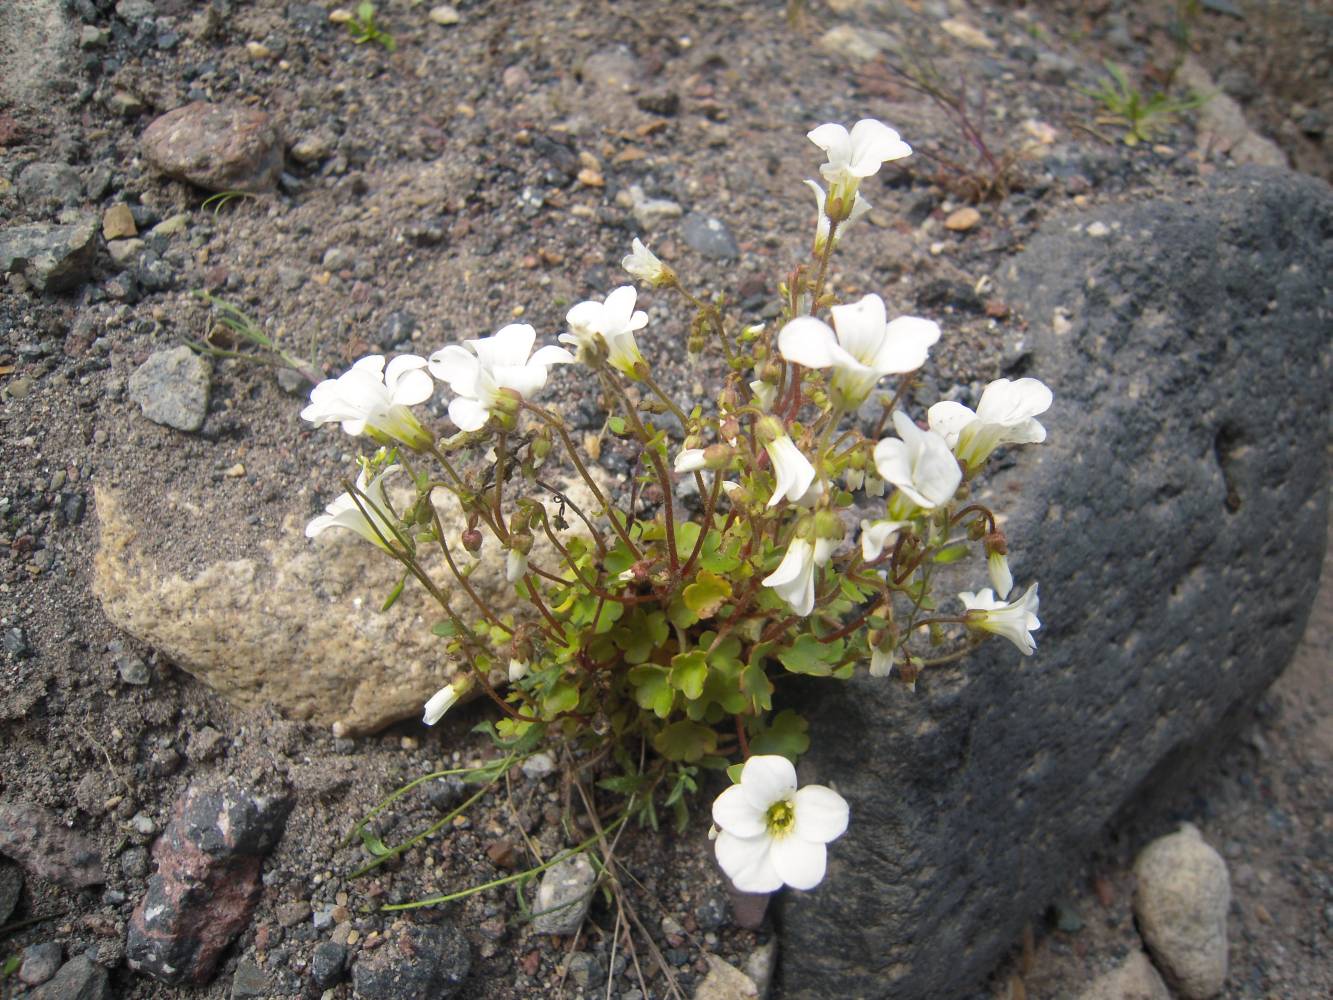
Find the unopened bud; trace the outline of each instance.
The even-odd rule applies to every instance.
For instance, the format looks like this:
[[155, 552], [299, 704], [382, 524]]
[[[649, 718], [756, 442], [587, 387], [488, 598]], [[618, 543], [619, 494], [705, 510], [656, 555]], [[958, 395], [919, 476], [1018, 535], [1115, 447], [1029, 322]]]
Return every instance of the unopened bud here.
[[544, 460], [550, 453], [552, 446], [549, 436], [543, 435], [538, 437], [532, 442], [531, 451], [533, 458], [539, 462]]
[[845, 531], [844, 525], [838, 515], [830, 510], [824, 509], [816, 512], [814, 516], [814, 532], [816, 538], [832, 540], [840, 540], [844, 537]]
[[1006, 539], [1002, 532], [997, 531], [984, 535], [984, 544], [987, 555], [1007, 555], [1008, 552]]
[[780, 420], [770, 415], [765, 415], [756, 422], [755, 429], [756, 435], [761, 443], [765, 445], [770, 444], [788, 435], [785, 427]]
[[481, 531], [475, 527], [471, 527], [462, 532], [461, 539], [464, 548], [470, 553], [475, 554], [481, 549], [483, 538]]

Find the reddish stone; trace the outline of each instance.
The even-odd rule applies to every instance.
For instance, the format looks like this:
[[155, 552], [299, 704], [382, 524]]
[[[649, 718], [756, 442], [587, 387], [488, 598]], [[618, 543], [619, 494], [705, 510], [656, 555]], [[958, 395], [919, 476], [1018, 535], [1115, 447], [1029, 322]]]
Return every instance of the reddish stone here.
[[283, 166], [283, 147], [279, 131], [269, 114], [255, 108], [217, 105], [202, 101], [196, 101], [162, 115], [149, 125], [142, 137], [145, 154], [151, 163], [164, 174], [215, 192], [238, 191], [263, 192], [274, 187]]

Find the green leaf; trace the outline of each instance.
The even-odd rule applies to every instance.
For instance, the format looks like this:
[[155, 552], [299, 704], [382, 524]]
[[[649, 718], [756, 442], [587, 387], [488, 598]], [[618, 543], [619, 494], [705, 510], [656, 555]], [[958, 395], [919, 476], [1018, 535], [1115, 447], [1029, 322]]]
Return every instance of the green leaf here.
[[969, 548], [966, 544], [955, 544], [942, 549], [936, 553], [932, 558], [933, 562], [940, 564], [949, 564], [957, 561], [967, 555]]
[[382, 857], [391, 851], [374, 832], [367, 826], [360, 826], [358, 831], [364, 847], [373, 857]]
[[666, 641], [670, 631], [666, 616], [662, 611], [645, 612], [642, 608], [635, 608], [610, 635], [616, 646], [622, 651], [625, 661], [631, 664], [642, 663]]
[[742, 692], [757, 712], [766, 712], [772, 709], [772, 701], [771, 697], [775, 687], [761, 664], [752, 662], [745, 667], [740, 680]]
[[732, 587], [728, 581], [708, 570], [702, 570], [697, 576], [694, 582], [685, 587], [682, 595], [683, 603], [701, 619], [706, 619], [714, 616], [732, 594]]
[[462, 631], [453, 620], [447, 619], [436, 622], [432, 628], [432, 634], [441, 637], [451, 637], [457, 635]]
[[680, 721], [668, 726], [657, 734], [653, 740], [654, 748], [667, 759], [689, 762], [695, 761], [715, 751], [717, 738], [715, 732], [710, 728], [691, 721]]
[[624, 418], [618, 415], [612, 415], [607, 422], [607, 427], [614, 435], [623, 436], [626, 430], [626, 423]]
[[739, 567], [741, 563], [738, 553], [745, 540], [733, 532], [726, 537], [727, 548], [723, 551], [721, 547], [725, 537], [716, 529], [712, 529], [707, 534], [701, 551], [700, 564], [703, 568], [716, 573], [730, 573]]
[[404, 590], [408, 573], [404, 572], [382, 605], [380, 609], [381, 613], [386, 612], [394, 605]]
[[681, 560], [688, 559], [692, 552], [702, 530], [697, 522], [687, 521], [675, 524], [675, 543], [678, 556]]
[[820, 642], [816, 637], [807, 633], [798, 637], [791, 647], [778, 653], [778, 659], [789, 672], [817, 676], [828, 676], [832, 670], [831, 664], [840, 658], [844, 644], [842, 640], [829, 643]]
[[681, 629], [686, 629], [698, 622], [699, 616], [685, 604], [681, 597], [674, 597], [668, 606], [667, 615], [671, 623]]
[[545, 696], [542, 700], [544, 714], [553, 717], [561, 713], [571, 711], [577, 707], [580, 697], [578, 688], [570, 682], [561, 680], [557, 682]]
[[726, 772], [729, 778], [734, 784], [740, 782], [741, 778], [741, 773], [744, 767], [744, 761], [730, 765], [726, 768]]
[[779, 713], [750, 740], [750, 754], [777, 754], [787, 757], [794, 762], [809, 749], [808, 721], [792, 710], [786, 709]]
[[672, 687], [682, 692], [688, 700], [700, 699], [708, 672], [707, 656], [702, 649], [696, 649], [690, 652], [679, 654], [673, 657], [669, 680]]
[[670, 713], [675, 702], [676, 692], [668, 680], [668, 671], [662, 667], [650, 664], [644, 664], [633, 668], [628, 672], [628, 680], [634, 688], [634, 696], [637, 703], [641, 708], [652, 711], [658, 718], [665, 719]]

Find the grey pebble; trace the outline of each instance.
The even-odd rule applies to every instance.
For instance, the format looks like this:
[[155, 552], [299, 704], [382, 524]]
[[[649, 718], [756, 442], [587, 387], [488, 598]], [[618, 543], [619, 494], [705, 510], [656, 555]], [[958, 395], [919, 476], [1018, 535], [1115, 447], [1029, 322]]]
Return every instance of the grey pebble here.
[[211, 369], [208, 360], [197, 354], [187, 346], [182, 345], [171, 350], [155, 352], [130, 376], [128, 384], [130, 398], [140, 406], [145, 416], [154, 422], [187, 432], [199, 431], [206, 417], [210, 385]]
[[733, 260], [739, 258], [739, 248], [729, 229], [721, 219], [694, 212], [685, 216], [681, 224], [682, 236], [687, 244], [705, 257], [722, 260]]

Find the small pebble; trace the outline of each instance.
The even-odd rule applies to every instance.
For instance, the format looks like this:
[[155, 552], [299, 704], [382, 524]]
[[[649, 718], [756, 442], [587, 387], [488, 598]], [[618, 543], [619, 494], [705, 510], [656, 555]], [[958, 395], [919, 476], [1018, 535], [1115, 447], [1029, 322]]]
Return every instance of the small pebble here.
[[957, 232], [966, 232], [975, 227], [981, 220], [981, 214], [975, 207], [967, 206], [954, 211], [947, 217], [944, 224], [947, 229]]

